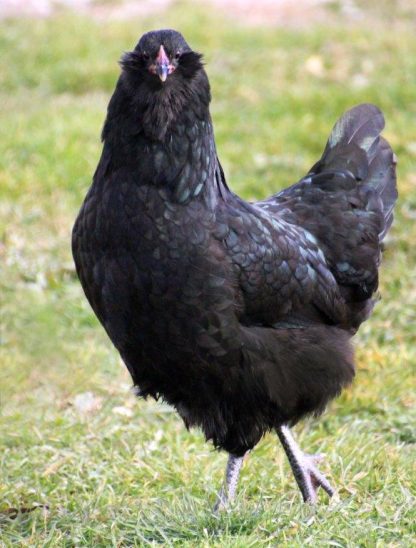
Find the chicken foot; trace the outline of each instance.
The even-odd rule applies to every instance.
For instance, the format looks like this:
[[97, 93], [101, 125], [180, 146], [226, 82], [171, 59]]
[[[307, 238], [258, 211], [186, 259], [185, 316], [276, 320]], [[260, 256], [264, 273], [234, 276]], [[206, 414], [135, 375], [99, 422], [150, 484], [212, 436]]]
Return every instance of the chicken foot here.
[[244, 456], [237, 456], [229, 454], [223, 487], [221, 489], [218, 495], [218, 499], [214, 507], [214, 512], [216, 512], [227, 509], [230, 503], [234, 500], [236, 492], [239, 477], [244, 458]]
[[316, 464], [318, 461], [322, 460], [322, 456], [318, 455], [308, 455], [302, 452], [302, 451], [294, 439], [292, 434], [288, 426], [283, 425], [276, 430], [280, 441], [285, 451], [297, 483], [301, 492], [304, 502], [315, 503], [317, 500], [317, 489], [321, 486], [331, 498], [335, 492], [324, 475], [317, 469]]

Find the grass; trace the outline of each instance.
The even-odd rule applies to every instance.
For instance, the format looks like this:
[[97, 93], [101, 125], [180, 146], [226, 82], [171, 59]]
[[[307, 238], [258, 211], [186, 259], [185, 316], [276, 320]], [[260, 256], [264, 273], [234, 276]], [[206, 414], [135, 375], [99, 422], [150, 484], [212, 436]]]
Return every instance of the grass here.
[[[379, 13], [374, 2], [363, 4], [363, 18], [348, 22], [335, 8], [329, 13], [328, 25], [285, 29], [247, 27], [179, 2], [161, 16], [145, 20], [96, 22], [64, 12], [45, 20], [11, 20], [0, 22], [0, 270], [1, 335], [0, 346], [0, 546], [171, 546], [409, 546], [416, 545], [415, 469], [416, 261], [416, 172], [416, 39], [413, 26], [416, 10], [405, 1], [392, 20], [392, 5], [386, 0]], [[388, 123], [385, 135], [390, 139], [399, 158], [399, 200], [396, 219], [385, 255], [381, 278], [382, 301], [356, 338], [358, 373], [355, 385], [338, 399], [321, 419], [301, 424], [296, 431], [304, 448], [328, 455], [324, 467], [340, 496], [330, 503], [322, 494], [318, 508], [303, 506], [276, 438], [268, 435], [253, 452], [242, 473], [240, 493], [233, 512], [214, 517], [211, 510], [222, 476], [226, 456], [212, 451], [198, 431], [187, 432], [175, 414], [164, 405], [136, 400], [129, 391], [130, 379], [87, 304], [73, 271], [69, 242], [71, 225], [88, 187], [100, 153], [99, 135], [108, 100], [119, 72], [116, 61], [123, 50], [131, 48], [144, 30], [162, 26], [180, 28], [193, 46], [205, 53], [213, 94], [212, 110], [219, 152], [232, 188], [246, 198], [263, 197], [299, 178], [318, 157], [333, 123], [342, 111], [358, 102], [373, 101], [384, 110]]]

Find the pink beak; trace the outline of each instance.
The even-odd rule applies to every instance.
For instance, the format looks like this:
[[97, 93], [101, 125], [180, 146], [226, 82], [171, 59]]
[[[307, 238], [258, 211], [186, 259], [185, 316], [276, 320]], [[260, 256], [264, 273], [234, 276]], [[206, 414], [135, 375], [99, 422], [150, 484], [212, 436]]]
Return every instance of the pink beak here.
[[163, 45], [161, 45], [157, 56], [155, 61], [156, 69], [156, 73], [159, 77], [162, 82], [166, 81], [168, 75], [173, 72], [173, 68], [170, 64], [169, 59], [164, 49]]

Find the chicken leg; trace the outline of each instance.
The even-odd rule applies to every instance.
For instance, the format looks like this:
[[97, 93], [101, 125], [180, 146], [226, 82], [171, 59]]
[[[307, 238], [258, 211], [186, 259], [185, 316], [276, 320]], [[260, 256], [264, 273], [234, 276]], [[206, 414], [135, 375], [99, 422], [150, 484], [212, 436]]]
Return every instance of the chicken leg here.
[[232, 502], [235, 496], [237, 486], [240, 472], [243, 462], [245, 456], [237, 456], [229, 454], [225, 475], [224, 484], [218, 495], [218, 499], [214, 507], [214, 512], [227, 509], [230, 502]]
[[319, 455], [308, 455], [303, 453], [294, 439], [292, 434], [288, 426], [284, 425], [276, 429], [278, 436], [287, 456], [295, 478], [305, 502], [315, 503], [317, 499], [317, 490], [320, 485], [327, 493], [331, 497], [335, 492], [323, 474], [316, 468], [316, 462], [322, 459]]

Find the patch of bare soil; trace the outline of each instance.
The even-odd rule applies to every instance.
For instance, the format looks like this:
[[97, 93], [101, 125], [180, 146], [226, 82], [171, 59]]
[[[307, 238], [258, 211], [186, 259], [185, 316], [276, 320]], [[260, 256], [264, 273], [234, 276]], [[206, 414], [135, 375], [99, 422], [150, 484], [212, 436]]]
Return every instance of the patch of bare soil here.
[[96, 18], [101, 19], [109, 18], [116, 19], [128, 19], [140, 16], [142, 17], [166, 9], [172, 2], [172, 0], [147, 0], [125, 1], [121, 0], [96, 2], [98, 0], [0, 0], [0, 18], [11, 17], [49, 17], [59, 10], [66, 9]]
[[[116, 0], [112, 1], [106, 0], [99, 1], [95, 0], [0, 0], [0, 18], [24, 16], [41, 17], [48, 17], [60, 9], [65, 8], [102, 20], [109, 19], [127, 20], [136, 17], [141, 17], [164, 11], [172, 4], [174, 0]], [[195, 0], [195, 4], [211, 4], [220, 12], [244, 23], [253, 25], [298, 26], [304, 27], [316, 22], [328, 20], [328, 5], [331, 0], [201, 0]], [[345, 15], [351, 17], [360, 17], [360, 11], [353, 0], [338, 0], [337, 5], [339, 10]]]
[[[256, 1], [248, 0], [209, 0], [215, 7], [240, 20], [245, 24], [256, 25], [300, 27], [306, 27], [314, 23], [319, 22], [327, 21], [330, 14], [329, 8], [330, 0], [260, 0]], [[337, 3], [338, 10], [344, 15], [353, 18], [360, 17], [361, 13], [355, 4], [353, 0], [342, 0]]]

